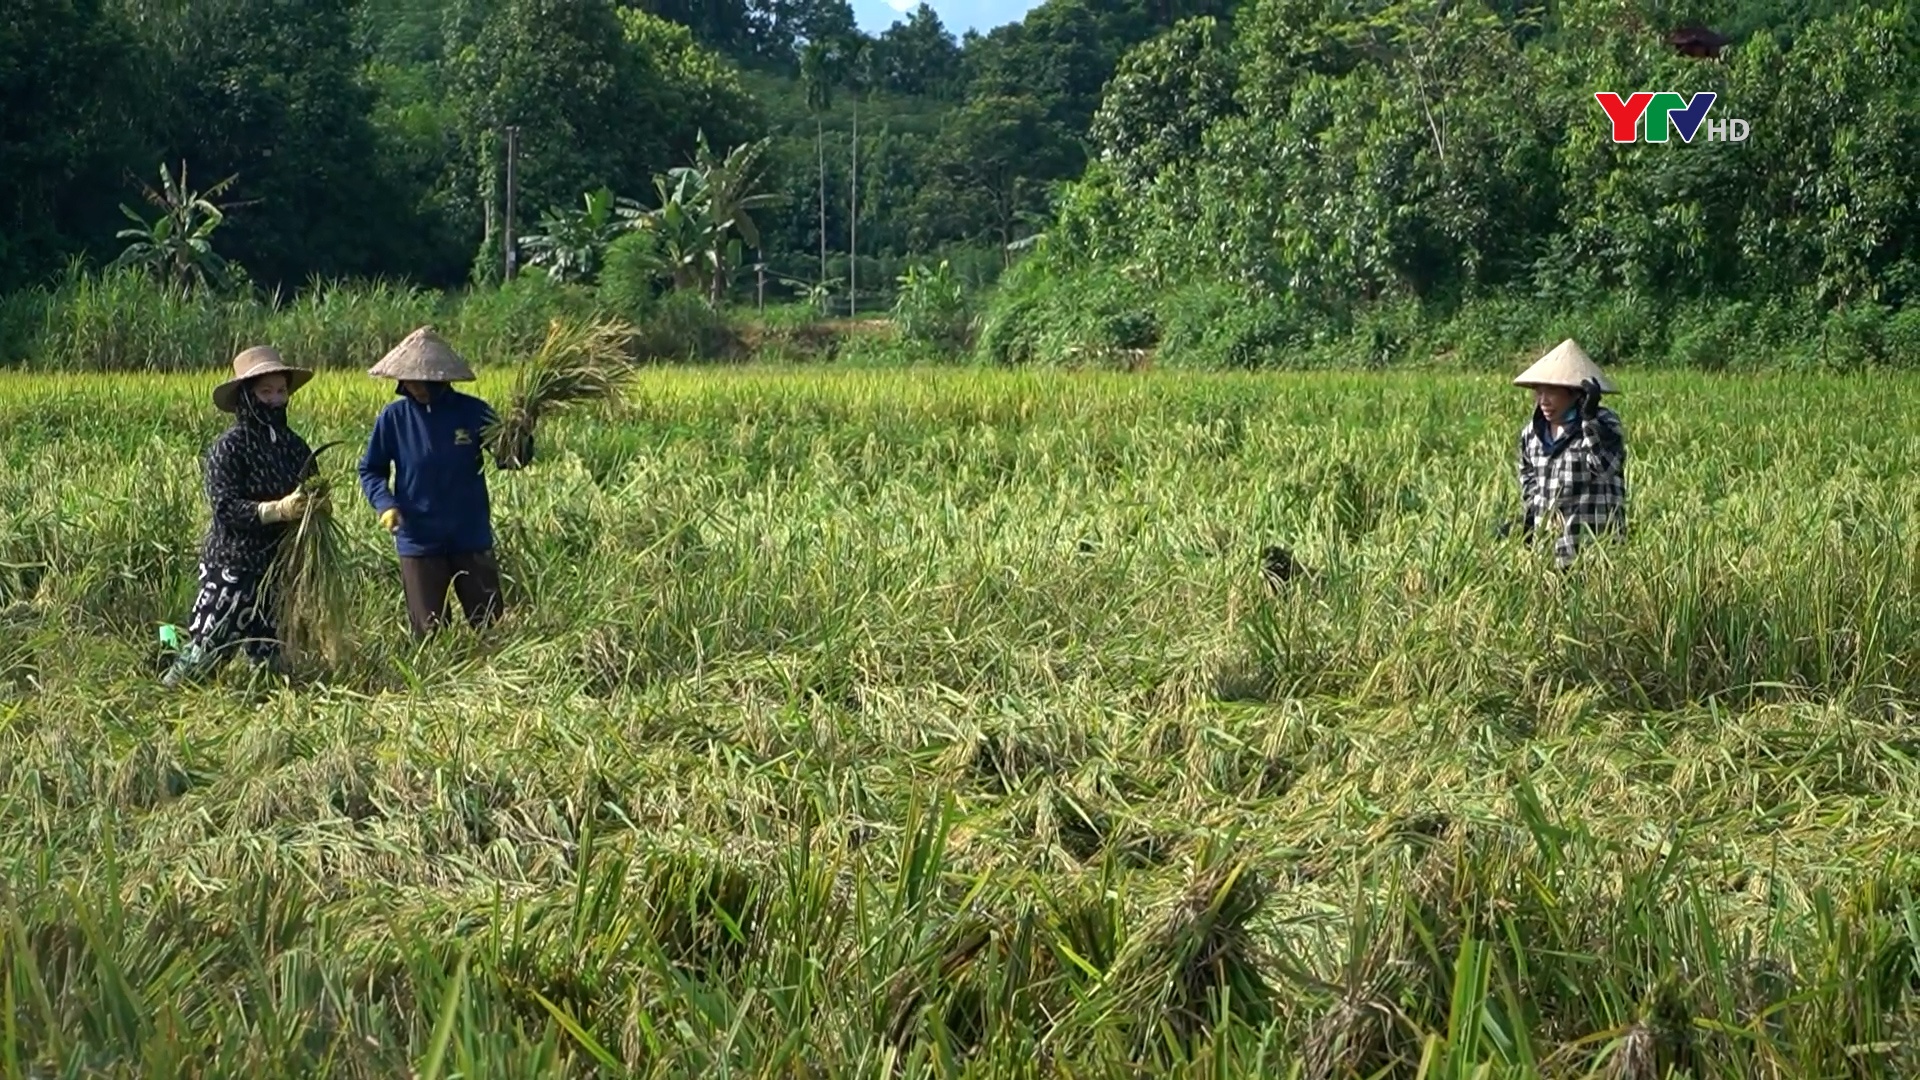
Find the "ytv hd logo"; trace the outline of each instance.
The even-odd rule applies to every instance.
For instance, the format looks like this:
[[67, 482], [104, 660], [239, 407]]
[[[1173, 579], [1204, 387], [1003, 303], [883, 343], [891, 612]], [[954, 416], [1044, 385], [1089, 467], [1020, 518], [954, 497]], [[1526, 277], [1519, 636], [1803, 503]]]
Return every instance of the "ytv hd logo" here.
[[1698, 92], [1688, 101], [1675, 92], [1636, 92], [1623, 101], [1616, 92], [1597, 92], [1594, 96], [1611, 122], [1613, 142], [1632, 143], [1636, 141], [1636, 131], [1644, 116], [1644, 141], [1651, 143], [1667, 143], [1670, 126], [1683, 141], [1690, 144], [1704, 123], [1708, 141], [1745, 142], [1750, 128], [1744, 119], [1705, 121], [1706, 114], [1716, 99], [1714, 92]]

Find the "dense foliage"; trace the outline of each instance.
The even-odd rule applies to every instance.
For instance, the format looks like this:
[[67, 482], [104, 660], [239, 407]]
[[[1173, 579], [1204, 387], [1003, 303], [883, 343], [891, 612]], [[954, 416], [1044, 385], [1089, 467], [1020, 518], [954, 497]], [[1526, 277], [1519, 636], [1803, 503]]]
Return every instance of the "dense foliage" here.
[[[1920, 281], [1913, 242], [1920, 229], [1913, 164], [1920, 159], [1920, 27], [1908, 5], [1758, 13], [1704, 5], [1697, 12], [1633, 0], [1573, 0], [1521, 15], [1490, 2], [1250, 0], [1229, 28], [1209, 19], [1186, 20], [1124, 58], [1090, 131], [1096, 163], [1069, 193], [1046, 252], [1048, 277], [1117, 278], [1123, 307], [1173, 315], [1166, 299], [1186, 289], [1226, 289], [1242, 304], [1243, 341], [1257, 346], [1310, 345], [1316, 338], [1362, 328], [1392, 357], [1413, 331], [1474, 302], [1531, 300], [1563, 321], [1528, 338], [1547, 345], [1575, 328], [1606, 343], [1609, 356], [1664, 351], [1675, 342], [1634, 341], [1705, 305], [1721, 313], [1683, 353], [1733, 345], [1757, 323], [1843, 309], [1874, 325], [1907, 302]], [[1749, 123], [1747, 140], [1614, 144], [1595, 91], [1716, 93], [1709, 118]], [[1746, 31], [1718, 58], [1693, 58], [1668, 45], [1668, 29], [1700, 20]], [[1138, 332], [1146, 341], [1179, 328], [1154, 324]]]
[[[138, 196], [163, 164], [193, 192], [233, 175], [212, 247], [261, 287], [299, 289], [315, 276], [386, 276], [444, 288], [500, 273], [506, 126], [518, 127], [516, 233], [538, 235], [546, 214], [563, 223], [594, 190], [656, 206], [655, 177], [692, 161], [701, 134], [718, 154], [769, 137], [764, 183], [781, 207], [766, 218], [760, 248], [778, 274], [817, 281], [823, 236], [829, 276], [849, 277], [844, 254], [857, 242], [869, 283], [891, 285], [900, 255], [983, 242], [1001, 246], [1045, 213], [1046, 184], [1076, 175], [1084, 161], [1077, 141], [1121, 52], [1187, 10], [1135, 0], [1112, 7], [1057, 0], [1025, 22], [959, 43], [925, 5], [877, 37], [858, 31], [846, 0], [738, 0], [694, 6], [593, 0], [218, 0], [195, 4], [120, 0], [20, 0], [0, 31], [0, 291], [44, 281], [77, 254], [102, 264], [120, 253], [123, 202], [149, 217]], [[990, 274], [1003, 258], [975, 259]]]
[[[208, 0], [22, 0], [0, 34], [0, 293], [56, 283], [78, 258], [97, 268], [117, 258], [184, 286], [294, 294], [318, 279], [398, 278], [431, 289], [497, 285], [505, 269], [505, 131], [518, 131], [513, 224], [517, 263], [598, 292], [595, 302], [629, 318], [674, 286], [726, 301], [800, 299], [859, 315], [878, 314], [946, 261], [937, 289], [976, 292], [1025, 259], [976, 324], [945, 298], [935, 339], [999, 363], [1150, 353], [1175, 367], [1506, 357], [1577, 333], [1613, 362], [1659, 359], [1710, 367], [1784, 358], [1832, 367], [1903, 358], [1920, 325], [1902, 313], [1916, 284], [1919, 31], [1911, 7], [1788, 1], [1575, 0], [1535, 7], [1506, 0], [1045, 0], [1019, 22], [957, 40], [925, 4], [878, 36], [859, 31], [846, 0]], [[1714, 91], [1711, 119], [1747, 121], [1747, 141], [1614, 145], [1594, 91]], [[1666, 33], [1700, 23], [1730, 39], [1719, 56], [1684, 56]], [[81, 359], [18, 343], [58, 331], [0, 325], [4, 358]]]

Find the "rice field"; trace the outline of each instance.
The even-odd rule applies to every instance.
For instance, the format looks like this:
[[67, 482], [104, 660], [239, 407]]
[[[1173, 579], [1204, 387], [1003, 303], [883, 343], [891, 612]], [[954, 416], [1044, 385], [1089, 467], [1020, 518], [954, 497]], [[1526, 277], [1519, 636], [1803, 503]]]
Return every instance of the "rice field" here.
[[[497, 630], [410, 644], [390, 544], [352, 485], [357, 450], [391, 387], [354, 373], [322, 375], [290, 408], [309, 441], [350, 440], [323, 458], [346, 530], [353, 639], [340, 659], [271, 683], [236, 664], [210, 685], [169, 693], [157, 683], [157, 626], [186, 617], [204, 509], [195, 457], [225, 420], [205, 400], [213, 376], [0, 376], [0, 1076], [23, 1077], [1035, 1076], [1900, 1077], [1920, 1071], [1920, 735], [1920, 501], [1913, 379], [1730, 378], [1623, 372], [1633, 535], [1557, 576], [1548, 555], [1492, 536], [1517, 503], [1511, 453], [1528, 401], [1501, 376], [1247, 375], [647, 370], [617, 417], [572, 412], [541, 422], [537, 463], [492, 481], [512, 613]], [[1285, 545], [1303, 571], [1270, 583], [1260, 553]], [[512, 372], [490, 371], [478, 392], [499, 401]]]

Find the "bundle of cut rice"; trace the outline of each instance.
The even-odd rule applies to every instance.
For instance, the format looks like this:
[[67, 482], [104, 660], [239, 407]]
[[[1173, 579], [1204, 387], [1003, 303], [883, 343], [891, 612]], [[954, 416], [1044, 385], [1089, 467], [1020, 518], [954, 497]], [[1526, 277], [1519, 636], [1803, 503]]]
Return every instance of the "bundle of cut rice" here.
[[265, 593], [272, 598], [276, 627], [291, 659], [317, 654], [330, 666], [338, 664], [345, 652], [351, 613], [348, 585], [351, 574], [345, 528], [334, 518], [330, 496], [331, 485], [325, 476], [316, 472], [299, 486], [310, 495], [301, 517], [285, 531], [267, 576]]
[[638, 331], [624, 321], [610, 320], [582, 324], [553, 319], [543, 346], [521, 369], [508, 402], [483, 436], [495, 460], [507, 469], [526, 465], [527, 447], [539, 418], [588, 402], [618, 401], [634, 373], [626, 348]]

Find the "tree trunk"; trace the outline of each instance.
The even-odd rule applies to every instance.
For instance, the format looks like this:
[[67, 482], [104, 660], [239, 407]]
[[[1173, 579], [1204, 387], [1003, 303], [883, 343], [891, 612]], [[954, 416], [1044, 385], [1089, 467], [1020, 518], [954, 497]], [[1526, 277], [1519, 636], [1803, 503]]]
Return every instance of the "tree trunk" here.
[[1000, 236], [1003, 270], [1011, 266], [1011, 252], [1012, 234], [1017, 223], [1017, 210], [1019, 194], [1019, 177], [1004, 181], [995, 191], [995, 208]]
[[819, 253], [820, 267], [818, 283], [824, 284], [828, 276], [827, 253], [827, 218], [823, 131], [820, 115], [816, 112], [816, 143], [819, 166], [819, 212], [820, 216], [819, 239]]
[[858, 93], [856, 92], [853, 103], [852, 126], [852, 163], [850, 213], [849, 288], [849, 317], [857, 317], [857, 284], [858, 156]]

